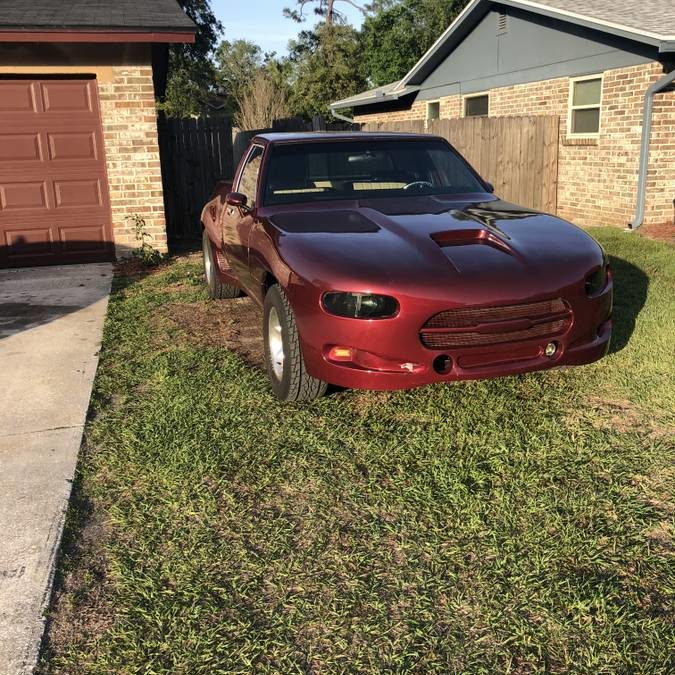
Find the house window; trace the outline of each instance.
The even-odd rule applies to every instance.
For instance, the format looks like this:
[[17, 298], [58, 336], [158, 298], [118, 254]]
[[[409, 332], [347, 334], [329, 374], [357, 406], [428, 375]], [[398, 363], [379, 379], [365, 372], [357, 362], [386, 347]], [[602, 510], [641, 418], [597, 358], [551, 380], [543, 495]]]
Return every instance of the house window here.
[[569, 135], [593, 137], [599, 135], [600, 125], [602, 82], [602, 76], [594, 75], [570, 80], [570, 91], [568, 125]]
[[488, 116], [489, 112], [489, 94], [477, 94], [479, 95], [466, 96], [464, 99], [464, 113], [465, 117], [482, 116]]
[[426, 120], [435, 120], [440, 118], [440, 101], [428, 101], [427, 104], [427, 111]]

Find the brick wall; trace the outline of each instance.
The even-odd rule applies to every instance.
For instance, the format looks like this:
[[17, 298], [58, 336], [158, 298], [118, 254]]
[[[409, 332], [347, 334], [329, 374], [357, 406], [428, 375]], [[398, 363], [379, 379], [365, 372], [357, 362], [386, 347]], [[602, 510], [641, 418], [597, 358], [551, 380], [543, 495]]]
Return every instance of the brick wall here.
[[390, 112], [370, 114], [358, 115], [355, 118], [357, 122], [366, 123], [393, 122], [415, 120], [422, 120], [426, 119], [426, 101], [413, 102], [411, 109]]
[[127, 65], [112, 66], [112, 77], [98, 81], [100, 105], [105, 146], [115, 244], [118, 257], [128, 256], [130, 249], [137, 246], [134, 225], [127, 217], [137, 214], [146, 220], [146, 231], [153, 237], [147, 241], [154, 247], [166, 252], [166, 237], [161, 173], [157, 135], [156, 111], [151, 66], [135, 63]]
[[[655, 95], [651, 135], [649, 172], [647, 178], [647, 196], [645, 218], [645, 224], [666, 225], [675, 225], [675, 90]], [[672, 237], [674, 229], [669, 229]]]
[[[567, 77], [490, 90], [490, 116], [525, 115], [556, 115], [560, 117], [558, 201], [558, 214], [581, 225], [605, 224], [625, 227], [633, 216], [636, 197], [644, 93], [649, 85], [663, 75], [662, 66], [656, 63], [606, 71], [603, 77], [601, 127], [599, 139], [567, 139], [567, 122], [569, 81]], [[651, 140], [645, 224], [673, 224], [675, 189], [675, 92], [671, 91], [656, 96]], [[386, 121], [425, 118], [426, 102], [416, 102], [411, 110], [356, 117], [358, 121]], [[455, 95], [441, 99], [441, 118], [459, 117], [463, 114], [461, 96]]]

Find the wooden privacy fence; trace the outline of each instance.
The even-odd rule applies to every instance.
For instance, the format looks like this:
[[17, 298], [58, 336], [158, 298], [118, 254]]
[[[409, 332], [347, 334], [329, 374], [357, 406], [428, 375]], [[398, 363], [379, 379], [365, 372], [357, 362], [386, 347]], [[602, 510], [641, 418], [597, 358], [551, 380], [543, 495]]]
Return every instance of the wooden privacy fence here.
[[227, 118], [159, 119], [158, 128], [167, 228], [167, 236], [171, 239], [191, 239], [201, 236], [200, 211], [218, 180], [232, 176], [233, 154], [231, 121]]
[[557, 210], [558, 150], [559, 117], [555, 116], [525, 116], [521, 117], [476, 117], [432, 120], [426, 123], [422, 120], [387, 123], [370, 123], [363, 126], [364, 131], [426, 132], [444, 137], [462, 154], [483, 178], [493, 183], [497, 195], [507, 200], [533, 209], [555, 214]]

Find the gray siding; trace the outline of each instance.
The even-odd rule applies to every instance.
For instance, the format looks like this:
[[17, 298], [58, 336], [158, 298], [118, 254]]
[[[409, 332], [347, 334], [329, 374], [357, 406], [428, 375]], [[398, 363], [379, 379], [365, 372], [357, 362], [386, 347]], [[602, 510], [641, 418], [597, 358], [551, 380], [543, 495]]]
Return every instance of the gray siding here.
[[490, 11], [473, 30], [440, 64], [422, 83], [417, 100], [428, 100], [459, 93], [464, 94], [500, 87], [561, 77], [597, 73], [610, 69], [645, 63], [656, 60], [658, 50], [623, 39], [604, 35], [582, 27], [577, 27], [544, 17], [539, 17], [509, 8], [506, 32], [498, 32], [498, 12]]

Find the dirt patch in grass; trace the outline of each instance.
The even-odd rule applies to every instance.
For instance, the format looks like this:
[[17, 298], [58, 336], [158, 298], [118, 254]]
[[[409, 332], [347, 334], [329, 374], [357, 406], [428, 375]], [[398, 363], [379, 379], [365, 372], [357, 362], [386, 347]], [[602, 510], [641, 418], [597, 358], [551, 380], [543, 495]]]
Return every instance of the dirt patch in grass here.
[[637, 491], [639, 499], [644, 503], [669, 515], [675, 515], [675, 504], [673, 501], [673, 495], [675, 495], [675, 468], [670, 466], [660, 468], [659, 470], [647, 475], [638, 474], [633, 476], [632, 484]]
[[88, 636], [98, 636], [109, 630], [114, 621], [114, 610], [110, 603], [108, 562], [101, 545], [106, 536], [104, 524], [95, 516], [96, 510], [89, 507], [86, 515], [81, 515], [85, 522], [77, 532], [77, 540], [72, 538], [66, 533], [61, 567], [62, 573], [58, 575], [47, 621], [45, 641], [46, 647], [36, 672], [41, 673], [58, 667], [58, 661], [52, 661], [55, 654], [65, 653], [68, 647], [78, 646], [89, 652], [91, 645], [85, 647], [84, 642]]
[[645, 532], [645, 536], [652, 541], [665, 549], [673, 550], [675, 547], [675, 527], [670, 521], [662, 521]]
[[594, 414], [591, 422], [596, 429], [622, 432], [620, 433], [633, 432], [640, 433], [654, 440], [675, 438], [675, 430], [673, 426], [656, 419], [647, 414], [638, 406], [629, 400], [609, 399], [596, 396], [592, 396], [588, 400]]
[[592, 424], [595, 428], [625, 432], [642, 428], [642, 416], [640, 412], [632, 402], [627, 400], [610, 400], [597, 396], [590, 396], [589, 402], [595, 414]]
[[156, 317], [160, 324], [172, 326], [179, 329], [180, 337], [185, 343], [227, 349], [238, 353], [247, 363], [260, 368], [264, 368], [261, 310], [249, 297], [219, 302], [171, 303], [163, 306]]
[[640, 231], [646, 237], [652, 239], [671, 243], [675, 242], [675, 237], [672, 219], [670, 222], [665, 222], [658, 224], [647, 225], [642, 227]]

